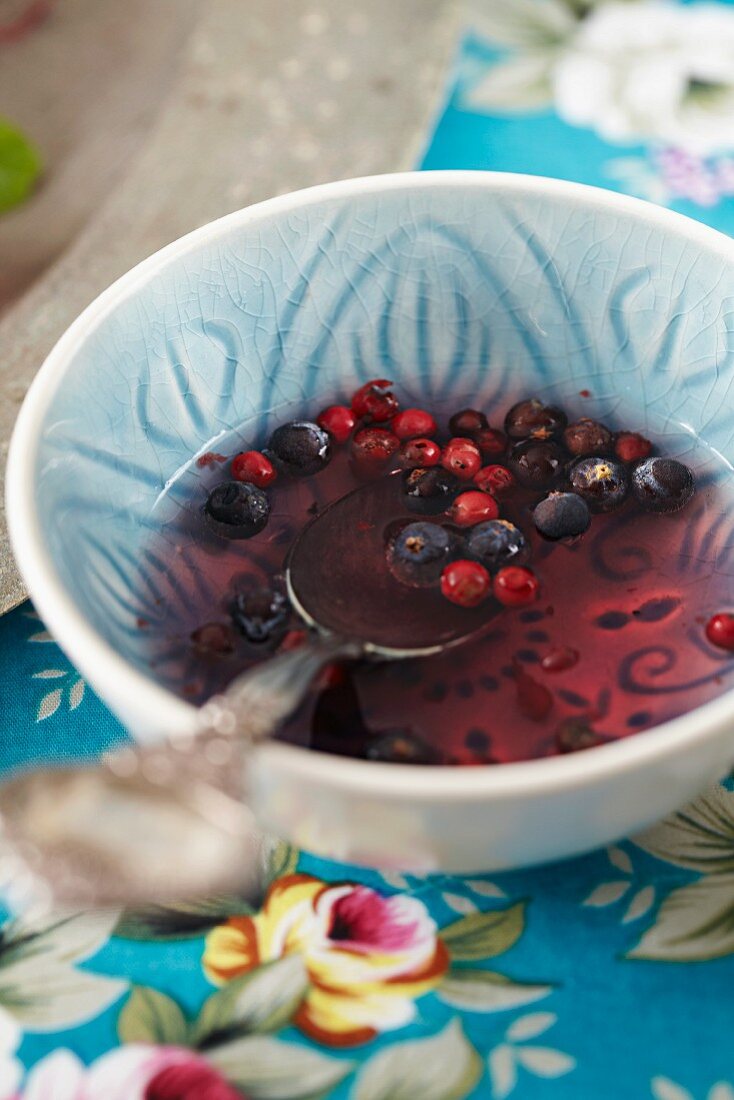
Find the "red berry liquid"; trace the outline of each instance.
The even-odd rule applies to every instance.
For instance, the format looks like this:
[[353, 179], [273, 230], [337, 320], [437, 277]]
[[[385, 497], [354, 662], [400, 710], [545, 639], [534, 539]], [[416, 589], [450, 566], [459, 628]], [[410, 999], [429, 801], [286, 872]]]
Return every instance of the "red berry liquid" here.
[[[670, 515], [646, 514], [630, 499], [614, 513], [594, 516], [590, 530], [572, 544], [546, 542], [535, 532], [529, 510], [540, 494], [508, 486], [497, 498], [502, 516], [521, 528], [533, 547], [529, 565], [541, 584], [540, 597], [527, 607], [492, 607], [482, 639], [432, 658], [391, 663], [342, 666], [328, 670], [280, 735], [286, 741], [330, 752], [374, 759], [375, 744], [402, 745], [405, 759], [461, 764], [502, 763], [552, 755], [628, 736], [685, 713], [734, 686], [734, 654], [711, 643], [705, 625], [716, 613], [731, 610], [734, 557], [730, 503], [710, 475], [698, 478], [696, 494], [683, 511]], [[252, 643], [231, 628], [227, 610], [237, 576], [267, 587], [282, 572], [287, 551], [301, 528], [326, 505], [360, 484], [350, 462], [351, 444], [334, 445], [332, 463], [319, 475], [296, 480], [281, 476], [268, 490], [273, 509], [266, 528], [250, 540], [228, 540], [213, 534], [204, 521], [203, 504], [214, 485], [230, 476], [228, 462], [194, 463], [160, 506], [161, 532], [143, 556], [141, 628], [154, 677], [195, 704], [203, 701], [245, 668], [299, 642], [300, 625], [295, 616], [272, 643]], [[265, 444], [255, 439], [232, 444], [230, 454]], [[367, 393], [371, 407], [386, 400], [382, 391]], [[698, 463], [694, 452], [686, 461], [711, 471], [711, 459]], [[224, 631], [200, 634], [202, 626], [221, 623]], [[443, 427], [456, 405], [435, 417]], [[359, 616], [359, 591], [355, 590], [354, 620]], [[486, 466], [503, 460], [494, 455], [482, 459]], [[397, 451], [388, 461], [399, 465]], [[406, 510], [406, 519], [422, 519]]]

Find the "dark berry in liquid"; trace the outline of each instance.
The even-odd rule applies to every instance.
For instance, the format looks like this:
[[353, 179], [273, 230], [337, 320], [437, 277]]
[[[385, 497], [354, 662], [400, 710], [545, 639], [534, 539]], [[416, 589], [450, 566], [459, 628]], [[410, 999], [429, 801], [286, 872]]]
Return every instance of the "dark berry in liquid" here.
[[[543, 493], [519, 488], [499, 497], [502, 517], [518, 526], [530, 545], [530, 565], [542, 584], [540, 601], [530, 607], [503, 610], [492, 619], [482, 640], [432, 658], [400, 662], [343, 666], [327, 671], [279, 736], [284, 740], [324, 751], [380, 760], [393, 740], [402, 746], [402, 760], [464, 764], [493, 764], [554, 755], [629, 736], [691, 710], [734, 686], [734, 657], [707, 641], [704, 623], [731, 603], [734, 544], [726, 516], [732, 505], [720, 489], [703, 482], [682, 514], [644, 513], [631, 496], [617, 512], [595, 515], [590, 529], [574, 542], [550, 543], [535, 531], [530, 510]], [[225, 686], [243, 669], [298, 641], [301, 625], [294, 616], [274, 615], [273, 632], [239, 630], [230, 618], [235, 592], [278, 587], [288, 550], [301, 527], [325, 506], [359, 484], [346, 446], [333, 445], [331, 463], [316, 476], [282, 477], [267, 490], [272, 510], [266, 528], [243, 542], [222, 537], [207, 524], [202, 508], [212, 487], [229, 477], [228, 464], [192, 464], [158, 507], [161, 530], [144, 555], [139, 614], [148, 624], [142, 634], [154, 677], [190, 702], [198, 703]], [[233, 438], [228, 454], [265, 443], [262, 439]], [[434, 413], [443, 428], [459, 403]], [[226, 645], [207, 624], [224, 624]], [[195, 645], [190, 636], [206, 624], [209, 631]], [[579, 655], [572, 662], [555, 659], [561, 650]]]

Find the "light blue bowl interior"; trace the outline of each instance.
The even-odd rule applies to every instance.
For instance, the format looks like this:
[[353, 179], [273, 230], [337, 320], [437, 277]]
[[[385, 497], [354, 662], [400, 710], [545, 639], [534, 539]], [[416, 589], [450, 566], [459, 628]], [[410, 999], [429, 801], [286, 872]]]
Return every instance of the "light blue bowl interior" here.
[[183, 493], [192, 456], [255, 441], [293, 412], [313, 412], [372, 376], [392, 378], [410, 403], [437, 401], [450, 394], [490, 411], [530, 392], [563, 401], [572, 411], [663, 436], [668, 453], [684, 456], [697, 436], [709, 448], [695, 452], [700, 475], [727, 477], [718, 456], [734, 460], [734, 268], [715, 241], [704, 247], [685, 231], [657, 225], [641, 205], [616, 212], [597, 204], [592, 191], [538, 193], [519, 182], [512, 190], [454, 184], [411, 186], [306, 202], [297, 210], [265, 213], [248, 223], [226, 222], [206, 244], [195, 241], [148, 274], [143, 273], [77, 350], [47, 414], [37, 469], [38, 506], [50, 552], [64, 585], [87, 619], [112, 646], [150, 676], [135, 619], [141, 614], [140, 566], [156, 533]]

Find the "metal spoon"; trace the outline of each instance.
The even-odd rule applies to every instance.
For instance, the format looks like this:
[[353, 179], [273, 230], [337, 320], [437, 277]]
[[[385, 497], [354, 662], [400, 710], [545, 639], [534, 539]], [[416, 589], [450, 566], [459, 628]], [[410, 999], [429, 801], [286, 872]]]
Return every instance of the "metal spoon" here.
[[92, 765], [30, 771], [0, 787], [0, 884], [7, 882], [15, 906], [42, 895], [57, 904], [113, 905], [167, 900], [220, 892], [246, 892], [254, 877], [255, 822], [247, 804], [247, 752], [274, 733], [299, 704], [319, 671], [332, 660], [364, 657], [393, 660], [431, 655], [468, 640], [483, 629], [491, 614], [485, 609], [460, 609], [443, 600], [434, 589], [408, 589], [391, 575], [385, 561], [385, 532], [417, 518], [406, 511], [399, 476], [387, 476], [358, 488], [329, 506], [304, 529], [292, 548], [286, 579], [291, 602], [314, 634], [298, 649], [281, 655], [236, 678], [223, 694], [213, 697], [199, 711], [197, 733], [150, 748], [125, 748]]

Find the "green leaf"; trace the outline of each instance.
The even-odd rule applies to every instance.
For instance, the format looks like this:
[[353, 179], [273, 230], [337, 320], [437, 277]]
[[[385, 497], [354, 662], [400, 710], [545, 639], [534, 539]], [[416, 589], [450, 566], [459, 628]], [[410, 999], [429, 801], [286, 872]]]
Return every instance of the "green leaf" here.
[[537, 1046], [523, 1046], [516, 1049], [516, 1059], [525, 1069], [537, 1076], [548, 1078], [554, 1078], [571, 1072], [576, 1067], [576, 1060], [570, 1055], [552, 1048]]
[[107, 941], [116, 920], [115, 911], [58, 914], [53, 920], [20, 918], [3, 925], [0, 943], [0, 1004], [29, 1030], [44, 1031], [71, 1027], [99, 1014], [127, 991], [127, 982], [78, 969], [75, 964], [95, 954]]
[[29, 195], [41, 172], [42, 166], [39, 154], [23, 133], [4, 119], [0, 118], [0, 213], [19, 204]]
[[192, 1029], [191, 1040], [195, 1045], [216, 1042], [217, 1037], [233, 1033], [271, 1032], [287, 1026], [309, 987], [302, 955], [294, 954], [265, 965], [231, 982], [207, 999]]
[[734, 793], [717, 784], [693, 803], [635, 838], [634, 843], [653, 855], [683, 868], [708, 874], [734, 873]]
[[263, 868], [265, 885], [268, 886], [278, 879], [294, 873], [297, 869], [300, 853], [298, 849], [284, 841], [268, 838], [263, 845]]
[[551, 986], [515, 981], [501, 974], [486, 970], [464, 969], [451, 969], [436, 992], [442, 1000], [458, 1009], [477, 1012], [485, 1012], [505, 1010], [534, 1002], [551, 992]]
[[252, 1100], [314, 1100], [327, 1094], [354, 1069], [353, 1062], [333, 1059], [313, 1048], [300, 1044], [287, 1043], [265, 1034], [241, 1038], [207, 1050], [207, 1058], [235, 1087], [239, 1088]]
[[166, 906], [152, 906], [138, 910], [127, 910], [122, 913], [113, 933], [118, 937], [138, 941], [167, 942], [200, 937], [232, 916], [251, 915], [254, 910], [243, 898], [222, 896], [200, 901]]
[[160, 1044], [185, 1045], [188, 1037], [188, 1024], [181, 1009], [175, 1001], [166, 995], [151, 988], [135, 985], [118, 1019], [118, 1036], [123, 1043], [143, 1042]]
[[734, 874], [724, 875], [711, 875], [672, 892], [661, 905], [654, 923], [642, 937], [636, 947], [626, 954], [628, 958], [683, 962], [710, 960], [734, 953]]
[[546, 107], [553, 101], [552, 72], [552, 59], [544, 55], [527, 53], [493, 65], [462, 97], [464, 107], [477, 111], [503, 113], [538, 110]]
[[462, 1100], [476, 1085], [482, 1072], [482, 1062], [476, 1050], [467, 1039], [458, 1019], [453, 1021], [440, 1033], [427, 1039], [399, 1042], [376, 1054], [368, 1061], [358, 1077], [350, 1100]]
[[473, 0], [470, 8], [472, 25], [498, 45], [523, 49], [530, 48], [555, 49], [566, 41], [577, 29], [578, 23], [574, 14], [562, 0], [494, 0], [490, 2]]
[[496, 956], [505, 952], [517, 942], [524, 930], [524, 914], [526, 903], [520, 902], [507, 909], [471, 914], [442, 929], [440, 935], [450, 954], [452, 961], [476, 961]]
[[517, 1082], [517, 1068], [514, 1049], [509, 1043], [501, 1043], [492, 1049], [487, 1058], [489, 1074], [492, 1085], [492, 1092], [493, 1100], [504, 1100], [514, 1089]]

